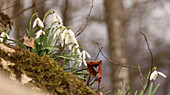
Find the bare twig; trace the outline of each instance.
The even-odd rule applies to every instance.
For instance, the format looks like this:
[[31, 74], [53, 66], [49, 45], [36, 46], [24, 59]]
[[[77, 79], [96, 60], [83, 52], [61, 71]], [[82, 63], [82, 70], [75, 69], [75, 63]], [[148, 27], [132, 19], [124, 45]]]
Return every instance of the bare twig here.
[[19, 4], [20, 0], [17, 0], [14, 2], [15, 3], [1, 10], [0, 11], [1, 12], [10, 8], [18, 4]]
[[151, 63], [149, 64], [151, 64], [149, 77], [148, 80], [147, 86], [144, 92], [145, 93], [148, 88], [150, 84], [150, 76], [153, 70], [152, 71], [153, 65], [153, 55], [150, 47], [146, 36], [143, 32], [139, 32], [144, 36], [145, 40], [145, 41], [147, 45], [150, 55], [151, 59]]
[[142, 83], [142, 88], [144, 88], [143, 76], [140, 68], [140, 65], [138, 65], [138, 68], [140, 75]]
[[97, 41], [96, 43], [98, 46], [98, 47], [101, 51], [102, 56], [106, 59], [111, 63], [115, 65], [127, 68], [135, 69], [139, 69], [136, 67], [130, 66], [121, 64], [120, 62], [113, 61], [106, 57], [103, 53], [101, 49], [102, 49], [99, 45]]
[[[81, 29], [80, 27], [78, 30], [76, 33], [76, 37], [80, 35], [85, 29], [87, 26], [89, 17], [90, 17], [92, 10], [94, 5], [93, 4], [94, 0], [92, 0], [91, 5], [91, 7], [87, 16], [86, 17], [86, 21], [85, 25], [82, 29], [82, 30]], [[80, 29], [82, 31], [79, 32], [78, 32]]]
[[100, 50], [99, 48], [99, 51], [95, 59], [95, 61], [96, 61], [100, 53], [103, 48], [103, 47], [102, 45]]
[[44, 0], [40, 1], [31, 5], [31, 6], [26, 8], [15, 14], [10, 18], [12, 19], [17, 16], [30, 9], [34, 7], [36, 7], [34, 6], [42, 3], [46, 1], [47, 0]]

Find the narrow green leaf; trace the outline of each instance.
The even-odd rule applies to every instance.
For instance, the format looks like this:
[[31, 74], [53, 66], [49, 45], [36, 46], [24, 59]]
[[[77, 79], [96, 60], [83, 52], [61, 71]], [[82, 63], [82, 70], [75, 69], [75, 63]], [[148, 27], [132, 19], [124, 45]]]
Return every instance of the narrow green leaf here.
[[46, 18], [48, 18], [46, 17], [52, 14], [52, 13], [53, 12], [49, 11], [44, 15], [43, 22], [44, 23]]
[[113, 90], [110, 90], [104, 93], [102, 94], [105, 95], [111, 92]]
[[144, 95], [144, 90], [142, 90], [139, 95]]
[[160, 84], [160, 82], [154, 89], [151, 94], [152, 95], [154, 95], [158, 88], [159, 88]]
[[125, 89], [125, 84], [123, 84], [123, 88], [122, 95], [124, 95]]
[[[10, 39], [6, 38], [6, 40], [12, 41], [23, 47], [25, 49], [27, 49], [27, 47], [21, 43], [15, 40]], [[0, 37], [0, 38], [4, 38], [5, 37]]]
[[119, 94], [122, 95], [122, 92], [118, 89]]
[[148, 95], [151, 95], [152, 90], [153, 86], [153, 83], [151, 83], [149, 88]]
[[138, 91], [136, 90], [134, 95], [137, 95]]
[[47, 49], [50, 50], [59, 50], [59, 48], [51, 46], [47, 47], [45, 47], [40, 50], [43, 50]]

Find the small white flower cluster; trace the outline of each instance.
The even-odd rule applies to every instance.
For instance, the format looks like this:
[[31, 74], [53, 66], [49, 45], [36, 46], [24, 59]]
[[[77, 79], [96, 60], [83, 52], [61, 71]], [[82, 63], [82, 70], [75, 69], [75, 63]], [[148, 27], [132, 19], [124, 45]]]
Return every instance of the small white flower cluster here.
[[9, 36], [4, 32], [3, 31], [1, 35], [0, 36], [1, 37], [5, 37], [3, 38], [0, 38], [0, 42], [3, 42], [4, 39], [6, 36], [9, 40]]
[[[54, 41], [57, 37], [58, 35], [59, 37], [59, 41], [62, 47], [65, 45], [63, 44], [68, 45], [68, 49], [71, 50], [73, 49], [73, 53], [76, 54], [80, 55], [79, 56], [79, 59], [81, 60], [78, 60], [80, 64], [78, 65], [80, 66], [82, 65], [82, 61], [86, 67], [87, 65], [87, 64], [85, 60], [87, 55], [88, 58], [91, 58], [90, 54], [83, 49], [82, 53], [79, 48], [79, 45], [76, 38], [75, 39], [75, 35], [74, 33], [70, 28], [68, 29], [64, 26], [62, 20], [60, 16], [55, 14], [54, 10], [52, 13], [52, 16], [50, 22], [54, 29], [55, 28], [57, 29], [54, 34], [53, 39]], [[37, 17], [33, 24], [33, 29], [37, 24], [40, 28], [44, 28], [43, 22]], [[45, 32], [44, 31], [40, 29], [36, 34], [36, 39], [40, 37], [43, 33], [45, 36]]]
[[[75, 39], [75, 35], [74, 32], [70, 29], [66, 29], [64, 25], [63, 27], [63, 23], [61, 18], [53, 12], [51, 19], [51, 24], [55, 23], [54, 26], [55, 27], [57, 27], [57, 30], [54, 34], [53, 40], [54, 39], [58, 36], [59, 36], [60, 42], [62, 47], [63, 47], [65, 43], [65, 45], [69, 44], [68, 48], [69, 48], [70, 51], [72, 48], [74, 53], [79, 55], [79, 59], [83, 59], [78, 61], [81, 63], [78, 65], [80, 66], [82, 65], [82, 61], [86, 67], [87, 65], [87, 64], [85, 60], [87, 55], [88, 58], [91, 58], [90, 54], [83, 49], [82, 53], [79, 48], [79, 45], [76, 38]], [[57, 23], [54, 22], [59, 22]]]
[[38, 16], [33, 23], [33, 28], [37, 26], [35, 25], [37, 25], [41, 28], [40, 30], [36, 32], [36, 36], [35, 39], [38, 39], [42, 34], [45, 35], [45, 33], [42, 29], [43, 27], [44, 29], [44, 24], [43, 23]]

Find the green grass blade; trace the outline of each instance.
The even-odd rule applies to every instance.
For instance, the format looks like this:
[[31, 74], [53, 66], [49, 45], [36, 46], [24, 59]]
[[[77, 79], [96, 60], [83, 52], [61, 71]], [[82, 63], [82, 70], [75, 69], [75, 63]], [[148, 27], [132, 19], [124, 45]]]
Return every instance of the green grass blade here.
[[152, 95], [154, 95], [158, 88], [159, 88], [160, 84], [158, 84], [154, 89], [151, 94]]
[[148, 95], [151, 95], [152, 90], [153, 86], [153, 83], [151, 83], [149, 88]]

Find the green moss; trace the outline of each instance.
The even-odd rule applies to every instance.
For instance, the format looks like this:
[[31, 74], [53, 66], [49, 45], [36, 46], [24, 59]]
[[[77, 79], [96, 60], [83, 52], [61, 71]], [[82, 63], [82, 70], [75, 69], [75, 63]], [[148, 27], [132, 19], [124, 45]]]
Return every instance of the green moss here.
[[[28, 83], [30, 84], [28, 85], [34, 85], [42, 89], [44, 89], [48, 91], [53, 94], [58, 95], [94, 95], [94, 91], [85, 86], [83, 82], [80, 81], [76, 78], [72, 74], [64, 72], [63, 69], [59, 68], [58, 64], [52, 59], [47, 56], [49, 55], [46, 55], [42, 57], [40, 57], [36, 54], [31, 53], [27, 50], [23, 50], [17, 47], [11, 47], [13, 48], [17, 51], [14, 53], [9, 57], [8, 54], [1, 50], [0, 51], [0, 58], [5, 58], [3, 59], [8, 60], [14, 63], [17, 63], [13, 66], [10, 66], [11, 71], [16, 73], [15, 74], [17, 75], [17, 79], [20, 80], [22, 72], [25, 71], [26, 75], [31, 78], [32, 78], [32, 81]], [[2, 66], [0, 66], [1, 70], [2, 68]], [[1, 63], [1, 59], [0, 61]]]

